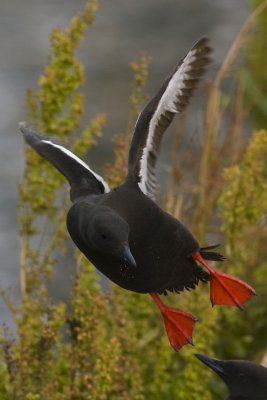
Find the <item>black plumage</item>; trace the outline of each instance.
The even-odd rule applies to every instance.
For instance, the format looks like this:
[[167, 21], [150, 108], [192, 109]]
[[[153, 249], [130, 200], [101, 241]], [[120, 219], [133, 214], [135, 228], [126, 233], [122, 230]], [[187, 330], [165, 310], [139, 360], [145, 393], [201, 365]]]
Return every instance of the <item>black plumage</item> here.
[[[199, 245], [187, 229], [178, 221], [162, 210], [151, 200], [147, 198], [135, 184], [125, 183], [116, 189], [100, 197], [96, 196], [89, 201], [85, 199], [77, 201], [70, 210], [67, 217], [67, 226], [73, 240], [77, 246], [94, 264], [98, 269], [113, 281], [126, 289], [142, 293], [148, 293], [153, 292], [162, 293], [166, 290], [172, 291], [176, 290], [180, 291], [187, 287], [194, 287], [200, 279], [207, 282], [209, 275], [199, 267], [194, 259], [190, 256], [199, 250]], [[116, 252], [112, 251], [113, 241], [116, 248], [116, 243], [128, 244], [137, 266], [135, 269], [122, 258], [118, 258]], [[107, 252], [110, 256], [106, 263]], [[161, 231], [165, 232], [163, 237]], [[93, 246], [88, 245], [93, 242]], [[95, 227], [98, 222], [99, 226]]]
[[252, 362], [244, 360], [221, 360], [200, 354], [195, 354], [196, 357], [220, 376], [227, 386], [229, 391], [229, 396], [224, 400], [267, 400], [267, 368]]
[[[210, 61], [208, 40], [204, 38], [199, 41], [177, 65], [172, 73], [166, 80], [156, 96], [151, 99], [140, 114], [138, 118], [129, 152], [128, 173], [124, 183], [111, 191], [105, 181], [86, 164], [63, 146], [30, 128], [26, 123], [21, 123], [20, 128], [26, 141], [30, 145], [42, 156], [51, 162], [69, 181], [71, 188], [71, 199], [74, 203], [67, 215], [67, 228], [74, 243], [99, 270], [115, 283], [126, 289], [141, 293], [150, 293], [160, 308], [163, 316], [171, 344], [176, 349], [189, 342], [190, 344], [195, 319], [192, 315], [176, 309], [164, 306], [157, 295], [170, 291], [181, 292], [184, 288], [193, 290], [200, 280], [207, 283], [210, 275], [197, 264], [196, 259], [206, 266], [211, 275], [212, 302], [218, 304], [241, 305], [246, 299], [254, 295], [253, 288], [238, 280], [225, 275], [221, 280], [228, 281], [222, 285], [220, 279], [220, 274], [214, 272], [205, 262], [203, 258], [210, 260], [223, 260], [222, 256], [208, 248], [201, 248], [190, 232], [177, 220], [165, 212], [153, 201], [156, 187], [155, 166], [163, 134], [177, 112], [182, 110], [188, 102], [195, 87]], [[242, 288], [240, 297], [237, 288]], [[232, 291], [233, 281], [235, 286]]]

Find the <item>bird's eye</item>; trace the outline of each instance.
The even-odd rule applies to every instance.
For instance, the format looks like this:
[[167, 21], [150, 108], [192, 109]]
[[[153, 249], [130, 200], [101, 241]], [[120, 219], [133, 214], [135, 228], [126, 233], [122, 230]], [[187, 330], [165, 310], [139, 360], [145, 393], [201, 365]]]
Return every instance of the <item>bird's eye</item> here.
[[101, 238], [105, 240], [106, 238], [107, 240], [107, 236], [105, 234], [101, 234]]

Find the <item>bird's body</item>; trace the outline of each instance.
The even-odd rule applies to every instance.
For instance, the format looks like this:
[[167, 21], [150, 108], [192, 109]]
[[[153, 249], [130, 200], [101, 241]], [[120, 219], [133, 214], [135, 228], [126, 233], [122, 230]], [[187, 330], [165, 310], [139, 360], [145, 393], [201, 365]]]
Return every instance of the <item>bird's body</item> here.
[[[247, 299], [255, 294], [254, 290], [248, 285], [228, 275], [215, 272], [204, 260], [223, 260], [222, 255], [209, 250], [213, 247], [201, 248], [190, 232], [176, 219], [161, 209], [155, 202], [156, 179], [155, 174], [155, 167], [162, 137], [176, 113], [182, 111], [188, 103], [199, 80], [205, 71], [206, 65], [210, 63], [208, 40], [204, 38], [197, 42], [184, 58], [180, 61], [157, 93], [144, 108], [138, 118], [129, 152], [128, 173], [123, 184], [111, 191], [106, 182], [79, 158], [56, 141], [33, 130], [25, 122], [19, 125], [26, 141], [42, 156], [52, 163], [68, 180], [71, 187], [70, 195], [74, 205], [70, 208], [67, 218], [67, 227], [74, 243], [96, 267], [115, 283], [124, 288], [141, 293], [150, 293], [160, 309], [171, 344], [177, 350], [187, 343], [192, 343], [192, 331], [196, 319], [192, 315], [177, 309], [164, 306], [157, 295], [169, 291], [181, 292], [184, 288], [195, 288], [199, 281], [211, 281], [211, 300], [213, 304], [225, 304], [241, 306]], [[202, 263], [208, 270], [209, 274], [199, 267], [196, 260]]]
[[247, 360], [223, 360], [217, 359], [201, 354], [195, 354], [196, 357], [220, 376], [227, 386], [229, 391], [229, 396], [224, 400], [267, 400], [267, 368]]
[[[208, 274], [201, 269], [191, 255], [199, 250], [199, 245], [188, 230], [176, 219], [162, 210], [139, 189], [138, 185], [127, 182], [99, 198], [84, 197], [76, 202], [69, 211], [67, 219], [67, 225], [70, 235], [77, 246], [93, 263], [101, 272], [118, 285], [126, 289], [141, 293], [148, 293], [152, 292], [163, 293], [167, 290], [172, 291], [180, 291], [185, 288], [192, 288], [197, 284], [199, 279], [208, 280]], [[89, 246], [88, 241], [84, 240], [84, 227], [90, 225], [90, 210], [101, 214], [102, 207], [108, 207], [126, 221], [129, 226], [129, 246], [136, 263], [136, 269], [122, 259], [108, 255]]]

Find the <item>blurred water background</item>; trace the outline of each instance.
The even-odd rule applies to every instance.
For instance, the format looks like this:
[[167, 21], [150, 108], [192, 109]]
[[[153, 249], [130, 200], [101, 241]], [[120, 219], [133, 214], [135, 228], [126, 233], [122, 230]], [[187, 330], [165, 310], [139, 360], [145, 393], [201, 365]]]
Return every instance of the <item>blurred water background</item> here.
[[[214, 76], [226, 54], [229, 47], [249, 14], [249, 6], [245, 0], [148, 0], [139, 1], [111, 0], [101, 0], [94, 28], [89, 28], [78, 54], [86, 69], [86, 84], [84, 90], [87, 98], [86, 107], [86, 119], [88, 120], [99, 112], [105, 112], [107, 116], [107, 124], [104, 130], [104, 135], [98, 147], [89, 153], [90, 165], [101, 173], [104, 162], [112, 160], [112, 154], [110, 138], [116, 133], [121, 132], [125, 129], [128, 113], [128, 99], [131, 88], [131, 73], [128, 62], [138, 59], [140, 50], [146, 50], [152, 58], [147, 89], [148, 93], [153, 94], [179, 58], [202, 36], [210, 37], [214, 51], [214, 62], [209, 75]], [[0, 155], [0, 286], [14, 291], [15, 296], [19, 296], [19, 289], [14, 289], [19, 281], [19, 245], [17, 229], [17, 184], [23, 172], [23, 142], [17, 127], [18, 121], [25, 119], [24, 92], [26, 88], [36, 89], [38, 78], [42, 72], [47, 59], [49, 46], [49, 34], [54, 27], [59, 26], [64, 29], [73, 15], [84, 7], [86, 0], [12, 0], [6, 1], [0, 0], [0, 132], [1, 138]], [[12, 327], [11, 318], [2, 300], [0, 300], [0, 325], [5, 323]], [[166, 144], [160, 162], [160, 168], [164, 173], [168, 168], [168, 144]], [[55, 295], [60, 297], [61, 290], [64, 286], [64, 280], [61, 275], [61, 287], [54, 285]]]

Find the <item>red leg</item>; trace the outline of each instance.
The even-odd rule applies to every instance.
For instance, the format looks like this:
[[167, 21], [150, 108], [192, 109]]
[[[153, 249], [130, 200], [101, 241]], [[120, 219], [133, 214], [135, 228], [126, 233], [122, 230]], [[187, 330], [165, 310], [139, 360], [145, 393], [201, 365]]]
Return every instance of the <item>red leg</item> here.
[[197, 260], [201, 263], [207, 268], [210, 273], [210, 279], [211, 291], [210, 296], [212, 305], [219, 304], [238, 306], [242, 311], [242, 304], [244, 304], [246, 300], [256, 295], [256, 293], [254, 289], [246, 283], [238, 279], [227, 274], [218, 272], [209, 266], [201, 256], [199, 252], [196, 252], [192, 257]]
[[193, 345], [192, 336], [193, 329], [194, 325], [197, 320], [193, 315], [182, 311], [178, 309], [165, 306], [161, 301], [158, 295], [154, 292], [150, 294], [158, 306], [160, 310], [164, 320], [166, 331], [170, 341], [171, 346], [177, 351], [183, 346], [188, 343]]

